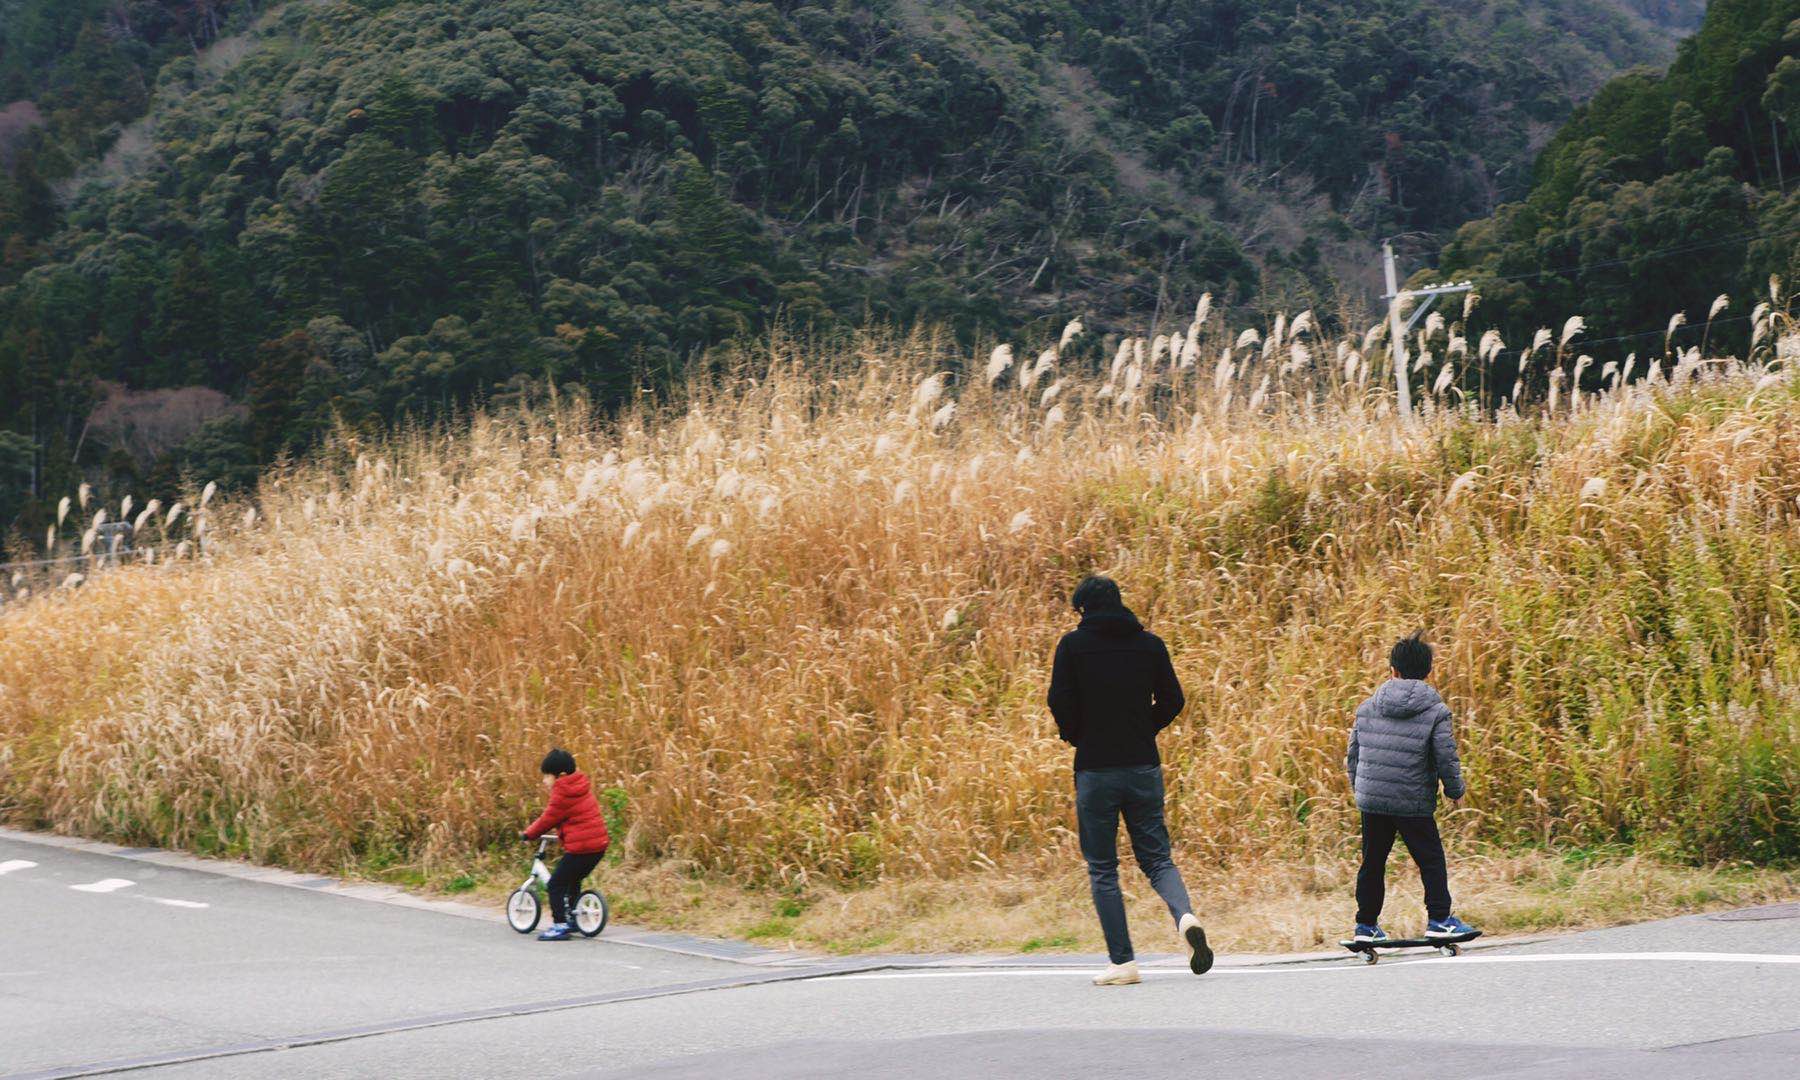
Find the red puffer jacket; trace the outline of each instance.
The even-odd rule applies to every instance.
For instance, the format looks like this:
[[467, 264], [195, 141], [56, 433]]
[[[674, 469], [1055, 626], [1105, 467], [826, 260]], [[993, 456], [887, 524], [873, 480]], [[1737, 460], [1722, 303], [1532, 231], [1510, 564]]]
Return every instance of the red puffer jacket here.
[[526, 836], [534, 840], [553, 829], [558, 829], [563, 850], [572, 854], [602, 854], [608, 849], [610, 839], [602, 812], [586, 775], [578, 771], [558, 777], [554, 783], [548, 805], [542, 815], [525, 830]]

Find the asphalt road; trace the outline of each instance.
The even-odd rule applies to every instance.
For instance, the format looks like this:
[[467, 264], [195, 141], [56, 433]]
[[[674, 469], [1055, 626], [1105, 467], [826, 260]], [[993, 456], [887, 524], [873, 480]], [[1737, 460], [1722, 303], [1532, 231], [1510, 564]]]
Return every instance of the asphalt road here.
[[92, 1075], [125, 1071], [172, 1077], [841, 1077], [1320, 1077], [1791, 1078], [1800, 1074], [1800, 918], [1693, 917], [1468, 952], [1456, 959], [1392, 957], [1372, 968], [1349, 956], [1282, 964], [1226, 956], [1212, 974], [1196, 979], [1174, 957], [1148, 965], [1142, 986], [1098, 989], [1087, 984], [1091, 958], [813, 958], [717, 949], [718, 956], [683, 955], [679, 939], [599, 940], [544, 945], [512, 933], [498, 918], [473, 918], [20, 840], [0, 838], [0, 1077]]

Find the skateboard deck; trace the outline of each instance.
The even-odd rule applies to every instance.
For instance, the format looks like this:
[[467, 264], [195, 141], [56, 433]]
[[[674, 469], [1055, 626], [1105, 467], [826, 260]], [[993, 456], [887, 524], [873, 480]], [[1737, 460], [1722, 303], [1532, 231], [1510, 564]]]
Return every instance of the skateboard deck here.
[[1480, 930], [1451, 937], [1435, 938], [1424, 937], [1391, 939], [1379, 941], [1340, 940], [1340, 945], [1353, 953], [1360, 953], [1366, 964], [1378, 963], [1380, 951], [1414, 948], [1437, 948], [1444, 956], [1452, 957], [1459, 954], [1461, 945], [1482, 935]]

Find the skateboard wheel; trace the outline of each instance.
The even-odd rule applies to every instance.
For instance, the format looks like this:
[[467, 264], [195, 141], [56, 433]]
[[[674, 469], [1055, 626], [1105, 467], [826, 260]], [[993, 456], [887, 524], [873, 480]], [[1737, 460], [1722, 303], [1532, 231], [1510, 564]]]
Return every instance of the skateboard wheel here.
[[1372, 949], [1364, 953], [1364, 960], [1365, 964], [1372, 965], [1378, 962], [1379, 957]]
[[1440, 947], [1440, 952], [1447, 957], [1454, 957], [1459, 955], [1460, 949], [1458, 945], [1454, 944], [1451, 944]]

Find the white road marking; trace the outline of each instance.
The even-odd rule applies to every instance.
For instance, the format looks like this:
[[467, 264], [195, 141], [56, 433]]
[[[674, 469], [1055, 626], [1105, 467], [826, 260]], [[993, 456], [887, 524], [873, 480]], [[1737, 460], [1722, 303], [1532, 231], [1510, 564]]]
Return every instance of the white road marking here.
[[1480, 955], [1455, 958], [1442, 957], [1423, 961], [1429, 963], [1476, 963], [1480, 964], [1554, 962], [1608, 962], [1631, 961], [1800, 964], [1800, 955], [1788, 954], [1688, 952], [1597, 953], [1579, 953]]
[[[1800, 955], [1786, 954], [1679, 952], [1650, 952], [1646, 953], [1564, 953], [1447, 957], [1411, 960], [1374, 966], [1377, 971], [1426, 966], [1513, 963], [1649, 962], [1781, 964], [1800, 965]], [[1067, 977], [1095, 974], [1095, 967], [971, 970], [909, 970], [856, 973], [818, 980], [824, 982], [937, 978]], [[1317, 964], [1262, 967], [1214, 967], [1209, 975], [1289, 975], [1366, 973], [1370, 965], [1358, 964], [1354, 966]], [[1142, 969], [1141, 977], [1163, 976], [1195, 978], [1188, 970], [1175, 968]]]
[[[135, 886], [135, 881], [119, 878], [106, 878], [93, 882], [69, 886], [72, 890], [101, 894], [114, 892]], [[136, 898], [167, 906], [185, 909], [201, 910], [210, 908], [210, 903], [174, 898], [138, 895]], [[34, 867], [40, 864], [27, 860], [8, 860], [0, 863], [0, 875]]]

